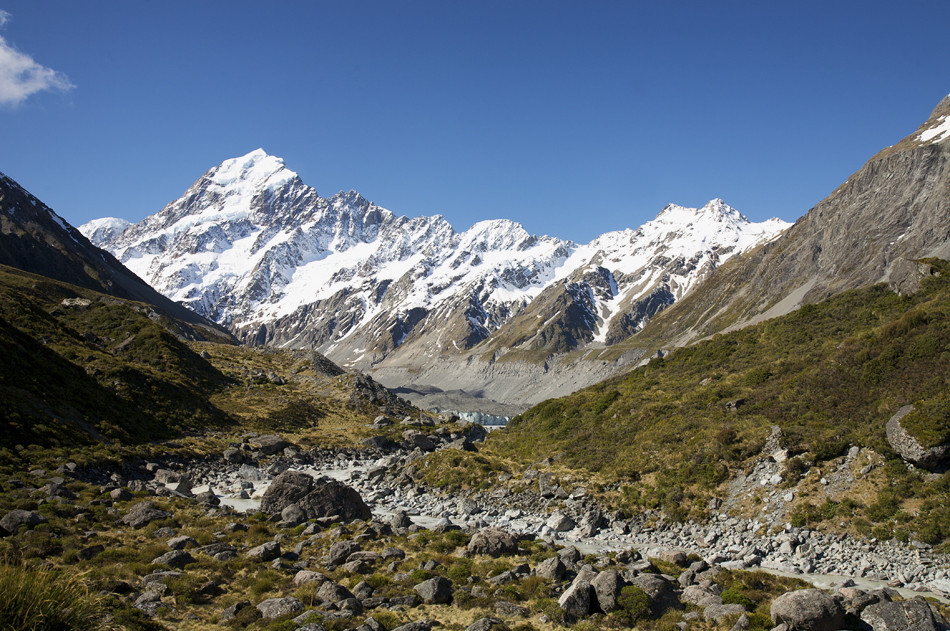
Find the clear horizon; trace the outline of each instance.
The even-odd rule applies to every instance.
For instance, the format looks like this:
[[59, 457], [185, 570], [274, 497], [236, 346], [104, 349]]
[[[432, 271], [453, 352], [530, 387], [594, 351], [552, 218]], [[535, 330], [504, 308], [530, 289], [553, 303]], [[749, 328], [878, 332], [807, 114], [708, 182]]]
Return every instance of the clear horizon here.
[[351, 189], [400, 216], [443, 215], [459, 232], [482, 220], [509, 218], [532, 232], [584, 243], [605, 232], [642, 225], [670, 203], [696, 208], [718, 197], [754, 221], [778, 217], [793, 222], [879, 151], [913, 132], [950, 88], [945, 60], [950, 59], [950, 3], [932, 1], [763, 4], [681, 2], [676, 4], [527, 2], [507, 3], [365, 2], [262, 6], [243, 1], [152, 5], [110, 1], [88, 5], [60, 0], [41, 3], [0, 0], [0, 169], [74, 225], [107, 215], [138, 221], [177, 198], [208, 169], [261, 146], [324, 196]]

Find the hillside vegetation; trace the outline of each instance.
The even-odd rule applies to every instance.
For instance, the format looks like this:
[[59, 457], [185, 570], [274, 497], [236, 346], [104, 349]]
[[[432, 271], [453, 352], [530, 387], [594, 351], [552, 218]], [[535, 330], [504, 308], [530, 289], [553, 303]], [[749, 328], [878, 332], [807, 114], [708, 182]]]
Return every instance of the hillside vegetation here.
[[[847, 292], [819, 304], [805, 306], [791, 314], [681, 349], [631, 372], [562, 398], [546, 401], [513, 420], [505, 431], [492, 437], [492, 451], [506, 458], [529, 464], [554, 455], [557, 465], [619, 484], [621, 506], [634, 511], [662, 507], [669, 517], [701, 516], [710, 498], [722, 493], [721, 485], [759, 454], [775, 426], [781, 429], [781, 445], [788, 450], [787, 478], [795, 478], [815, 465], [842, 455], [851, 446], [868, 447], [890, 460], [886, 466], [888, 485], [872, 503], [878, 510], [850, 509], [849, 517], [856, 515], [889, 528], [900, 528], [903, 508], [918, 513], [917, 530], [947, 513], [949, 478], [908, 470], [888, 446], [884, 423], [903, 405], [914, 403], [916, 410], [903, 424], [922, 442], [931, 446], [950, 440], [950, 317], [950, 264], [931, 259], [920, 264], [927, 273], [918, 292], [902, 297], [882, 285]], [[939, 542], [950, 535], [950, 527], [942, 526], [925, 538]]]
[[[0, 426], [4, 451], [31, 447], [72, 447], [99, 442], [135, 443], [211, 431], [277, 430], [310, 434], [310, 440], [330, 444], [354, 444], [365, 432], [365, 424], [379, 413], [378, 386], [354, 375], [344, 374], [320, 356], [183, 340], [172, 333], [182, 327], [146, 304], [124, 300], [0, 265], [0, 344], [5, 349], [0, 368]], [[389, 403], [409, 409], [394, 398]]]

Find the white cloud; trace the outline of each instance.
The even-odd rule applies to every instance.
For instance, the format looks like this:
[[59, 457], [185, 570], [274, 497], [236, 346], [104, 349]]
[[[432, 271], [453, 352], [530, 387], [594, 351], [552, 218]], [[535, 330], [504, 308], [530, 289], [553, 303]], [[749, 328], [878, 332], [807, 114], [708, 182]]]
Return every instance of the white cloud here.
[[[75, 87], [64, 73], [46, 67], [34, 61], [32, 57], [17, 50], [0, 35], [0, 105], [17, 105], [34, 93], [46, 90], [55, 90], [66, 91]], [[6, 24], [12, 16], [7, 12], [0, 9], [0, 27]]]

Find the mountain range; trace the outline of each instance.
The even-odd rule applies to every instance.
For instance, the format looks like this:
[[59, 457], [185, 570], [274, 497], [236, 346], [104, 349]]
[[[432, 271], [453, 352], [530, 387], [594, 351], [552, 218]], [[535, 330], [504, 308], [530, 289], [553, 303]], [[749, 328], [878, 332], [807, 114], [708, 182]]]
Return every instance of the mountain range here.
[[[96, 244], [106, 249], [163, 294], [227, 328], [242, 341], [257, 345], [316, 349], [346, 367], [375, 372], [389, 385], [421, 384], [420, 389], [460, 388], [508, 402], [526, 403], [548, 394], [526, 392], [523, 380], [504, 380], [514, 388], [491, 387], [492, 376], [467, 370], [474, 360], [483, 370], [506, 356], [528, 365], [528, 372], [547, 371], [569, 353], [608, 346], [637, 333], [655, 314], [677, 301], [725, 260], [775, 238], [789, 225], [777, 219], [754, 224], [717, 198], [699, 209], [670, 205], [638, 229], [607, 233], [585, 245], [527, 233], [521, 225], [508, 220], [482, 221], [460, 234], [441, 216], [407, 218], [380, 207], [351, 190], [323, 199], [278, 158], [257, 150], [210, 169], [177, 200], [135, 225], [116, 218], [94, 220], [79, 229]], [[446, 363], [474, 378], [452, 379]]]

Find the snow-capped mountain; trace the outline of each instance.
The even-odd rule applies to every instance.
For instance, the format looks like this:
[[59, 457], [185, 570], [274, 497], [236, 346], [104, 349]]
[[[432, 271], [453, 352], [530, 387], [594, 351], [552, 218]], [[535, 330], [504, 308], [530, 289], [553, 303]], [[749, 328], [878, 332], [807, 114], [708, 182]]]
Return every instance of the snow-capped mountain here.
[[343, 365], [367, 369], [398, 357], [401, 365], [425, 364], [484, 345], [498, 351], [500, 345], [558, 353], [589, 345], [608, 345], [636, 331], [656, 312], [677, 300], [714, 268], [732, 256], [776, 237], [789, 225], [776, 219], [754, 224], [717, 198], [699, 210], [669, 205], [652, 221], [637, 229], [607, 233], [585, 245], [527, 233], [521, 225], [507, 220], [481, 221], [460, 234], [441, 216], [407, 218], [380, 207], [351, 191], [323, 199], [277, 158], [258, 150], [210, 169], [176, 201], [139, 223], [125, 226], [118, 219], [95, 220], [80, 230], [169, 297], [226, 326], [239, 337], [251, 343], [316, 348]]

